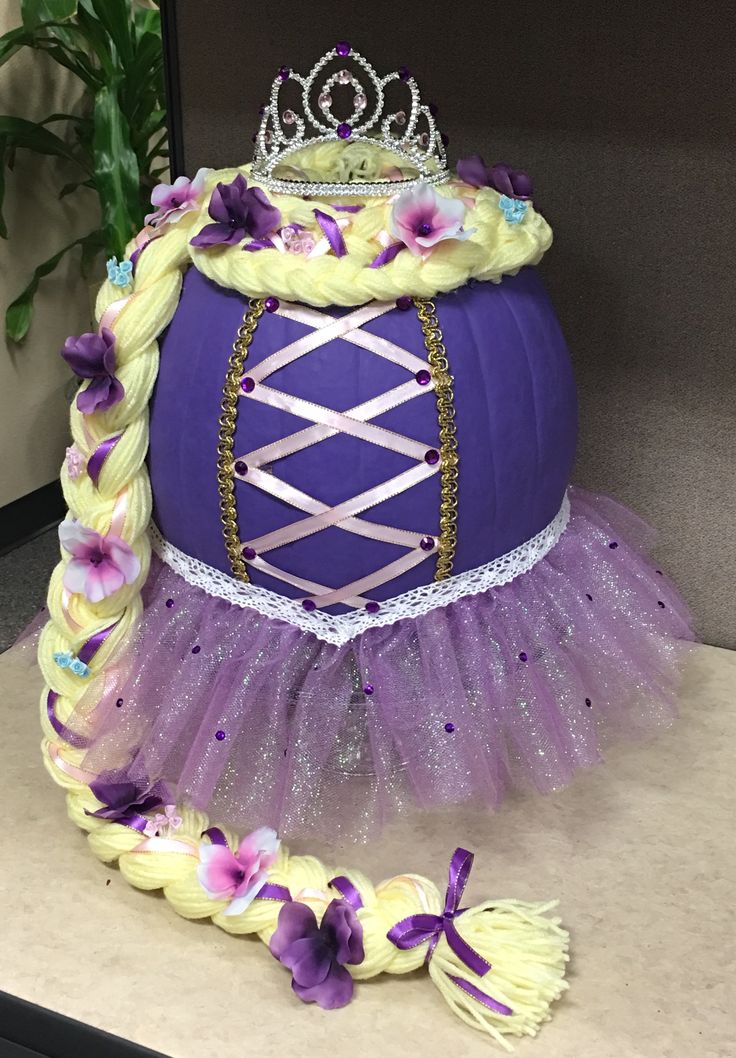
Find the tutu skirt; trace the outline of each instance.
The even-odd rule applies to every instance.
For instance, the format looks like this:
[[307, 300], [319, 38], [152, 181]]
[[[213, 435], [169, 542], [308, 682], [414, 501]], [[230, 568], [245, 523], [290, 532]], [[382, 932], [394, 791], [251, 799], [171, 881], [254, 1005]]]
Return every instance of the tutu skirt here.
[[681, 660], [694, 636], [687, 610], [671, 581], [645, 557], [652, 533], [637, 517], [611, 500], [571, 488], [571, 520], [555, 546], [527, 572], [507, 583], [386, 626], [367, 629], [342, 646], [327, 642], [286, 622], [235, 605], [192, 585], [155, 556], [144, 592], [145, 613], [124, 658], [106, 669], [103, 687], [91, 685], [68, 724], [92, 740], [82, 765], [94, 773], [123, 769], [135, 780], [165, 780], [181, 803], [206, 810], [212, 820], [241, 830], [269, 824], [287, 838], [310, 836], [337, 840], [369, 838], [397, 810], [472, 801], [495, 809], [511, 786], [545, 793], [565, 786], [578, 768], [597, 763], [609, 739], [637, 735], [666, 726], [675, 714]]

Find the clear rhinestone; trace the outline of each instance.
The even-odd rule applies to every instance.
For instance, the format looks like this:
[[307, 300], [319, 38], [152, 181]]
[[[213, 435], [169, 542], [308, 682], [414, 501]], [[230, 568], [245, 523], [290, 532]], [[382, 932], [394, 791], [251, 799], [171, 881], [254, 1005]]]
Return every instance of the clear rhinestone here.
[[367, 104], [367, 98], [364, 93], [359, 93], [354, 96], [353, 103], [356, 110], [360, 111], [364, 110]]
[[394, 120], [396, 124], [402, 126], [406, 124], [406, 114], [403, 110], [396, 113]]
[[331, 107], [332, 103], [332, 98], [330, 94], [324, 91], [318, 98], [318, 103], [320, 107], [323, 111], [327, 110]]
[[289, 125], [294, 124], [296, 120], [296, 115], [293, 110], [288, 109], [283, 112], [282, 117], [284, 124]]
[[345, 69], [343, 69], [338, 72], [337, 77], [337, 82], [344, 85], [350, 83], [351, 79], [351, 75], [349, 71]]

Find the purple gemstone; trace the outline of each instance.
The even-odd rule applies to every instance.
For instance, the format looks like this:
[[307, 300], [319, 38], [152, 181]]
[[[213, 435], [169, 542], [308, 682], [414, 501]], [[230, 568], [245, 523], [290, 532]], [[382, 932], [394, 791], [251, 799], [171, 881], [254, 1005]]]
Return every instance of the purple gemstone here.
[[168, 599], [167, 599], [165, 604], [167, 608], [173, 608], [174, 604], [174, 600], [170, 598]]
[[347, 123], [343, 122], [338, 125], [337, 129], [337, 133], [340, 138], [345, 139], [350, 138], [352, 131], [351, 126]]
[[351, 51], [351, 45], [346, 41], [339, 41], [335, 47], [336, 54], [341, 57], [345, 57], [349, 55]]
[[241, 382], [241, 388], [244, 393], [251, 393], [255, 388], [256, 384], [254, 379], [248, 376], [244, 378]]
[[235, 472], [240, 476], [244, 476], [247, 474], [248, 468], [247, 464], [242, 460], [237, 460], [234, 465]]
[[431, 375], [429, 371], [425, 369], [421, 369], [415, 373], [415, 379], [419, 385], [424, 386], [431, 382]]
[[116, 707], [120, 708], [121, 707], [123, 706], [124, 702], [123, 698], [118, 698], [116, 702]]
[[448, 733], [453, 733], [455, 729], [455, 725], [451, 722], [449, 722], [444, 725], [444, 730]]
[[201, 646], [199, 645], [195, 645], [192, 649], [191, 653], [196, 655], [197, 654], [201, 651]]
[[523, 651], [519, 653], [519, 659], [523, 662], [527, 662], [528, 658], [528, 656], [526, 652]]
[[290, 75], [290, 67], [283, 65], [278, 69], [278, 76], [282, 81], [286, 81]]
[[585, 705], [590, 708], [592, 704], [591, 699], [586, 697], [585, 700]]
[[273, 296], [270, 296], [265, 299], [264, 303], [264, 307], [267, 312], [272, 313], [277, 311], [280, 305], [279, 299]]
[[407, 66], [403, 65], [399, 67], [398, 72], [399, 79], [403, 81], [408, 81], [412, 75], [410, 70]]
[[440, 458], [440, 453], [435, 449], [429, 449], [425, 454], [424, 458], [426, 463], [430, 465], [435, 465], [439, 462]]
[[404, 311], [409, 310], [412, 306], [412, 298], [407, 295], [401, 295], [396, 300], [396, 306], [399, 310]]
[[302, 606], [304, 610], [310, 612], [316, 609], [316, 603], [311, 598], [307, 598], [302, 601]]
[[424, 551], [429, 552], [435, 549], [436, 543], [435, 538], [429, 535], [424, 535], [420, 541], [420, 548]]
[[242, 554], [245, 559], [251, 561], [257, 557], [257, 553], [255, 549], [249, 546], [247, 546], [242, 549]]
[[380, 609], [380, 604], [375, 601], [369, 601], [365, 607], [366, 611], [373, 614], [377, 613]]
[[222, 741], [226, 738], [226, 734], [224, 730], [220, 730], [216, 731], [215, 736], [216, 740], [221, 741]]
[[614, 550], [618, 548], [618, 544], [616, 541], [612, 541], [608, 545], [610, 549]]
[[363, 693], [367, 696], [371, 696], [374, 692], [374, 687], [371, 683], [366, 683], [363, 687]]

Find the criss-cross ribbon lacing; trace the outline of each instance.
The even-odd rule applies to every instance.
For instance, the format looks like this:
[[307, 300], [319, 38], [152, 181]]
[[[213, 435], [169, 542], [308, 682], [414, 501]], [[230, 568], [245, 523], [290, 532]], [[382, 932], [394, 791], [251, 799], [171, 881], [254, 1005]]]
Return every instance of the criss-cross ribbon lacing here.
[[[281, 302], [276, 313], [313, 329], [247, 370], [241, 385], [242, 397], [288, 412], [314, 424], [233, 460], [233, 476], [286, 503], [307, 516], [254, 539], [240, 541], [243, 555], [248, 564], [306, 593], [302, 601], [312, 608], [324, 608], [340, 602], [355, 609], [378, 606], [363, 594], [403, 574], [437, 552], [437, 536], [424, 530], [414, 532], [360, 519], [362, 513], [441, 472], [439, 448], [377, 425], [371, 421], [389, 410], [433, 392], [434, 385], [424, 360], [387, 339], [363, 330], [363, 325], [396, 308], [394, 302], [373, 302], [340, 317], [305, 306]], [[264, 383], [274, 373], [339, 337], [406, 370], [413, 378], [360, 405], [341, 412], [280, 391]], [[276, 462], [341, 432], [405, 456], [414, 463], [409, 469], [333, 507], [281, 480], [269, 468]], [[280, 547], [331, 526], [367, 538], [406, 547], [405, 555], [348, 584], [337, 588], [290, 574], [264, 556]]]

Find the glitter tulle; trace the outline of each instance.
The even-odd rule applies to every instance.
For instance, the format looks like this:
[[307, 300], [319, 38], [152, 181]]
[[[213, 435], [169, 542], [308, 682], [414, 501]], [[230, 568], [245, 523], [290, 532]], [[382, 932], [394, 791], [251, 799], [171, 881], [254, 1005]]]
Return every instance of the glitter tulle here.
[[512, 785], [545, 792], [565, 786], [578, 768], [596, 763], [609, 738], [634, 735], [667, 725], [675, 714], [680, 664], [693, 635], [688, 613], [673, 584], [644, 557], [652, 534], [638, 518], [610, 499], [571, 489], [572, 519], [558, 543], [533, 569], [505, 585], [387, 627], [371, 629], [344, 646], [333, 646], [293, 627], [209, 596], [155, 559], [144, 593], [145, 611], [134, 641], [123, 659], [105, 673], [104, 687], [92, 685], [68, 723], [93, 738], [83, 766], [95, 772], [125, 767], [132, 778], [166, 779], [182, 801], [207, 810], [213, 820], [242, 829], [268, 823], [284, 835], [360, 839], [371, 836], [397, 809], [471, 801], [496, 808]]

